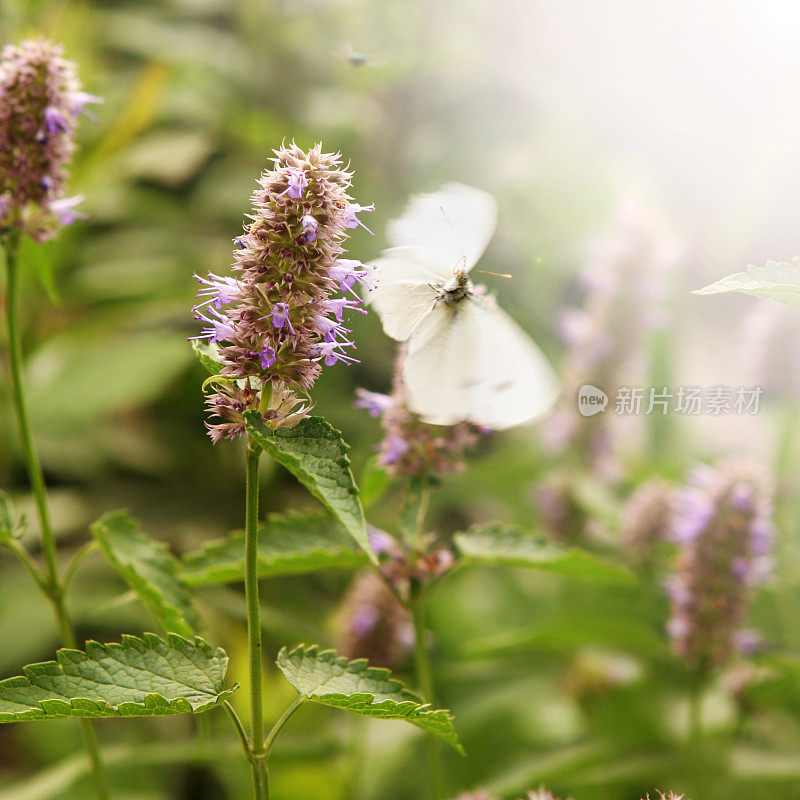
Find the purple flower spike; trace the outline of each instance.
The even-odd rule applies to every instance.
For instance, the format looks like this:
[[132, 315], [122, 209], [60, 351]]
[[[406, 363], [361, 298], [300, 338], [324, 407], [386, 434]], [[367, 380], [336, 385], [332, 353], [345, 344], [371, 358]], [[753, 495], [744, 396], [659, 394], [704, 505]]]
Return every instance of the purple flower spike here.
[[358, 388], [354, 407], [366, 410], [372, 417], [379, 417], [385, 434], [379, 447], [381, 464], [392, 474], [420, 478], [460, 471], [464, 466], [464, 456], [467, 450], [476, 444], [481, 432], [479, 428], [469, 423], [461, 423], [448, 427], [431, 426], [423, 422], [405, 406], [405, 388], [402, 376], [405, 357], [405, 348], [401, 347], [396, 362], [391, 396]]
[[262, 368], [262, 369], [266, 370], [272, 367], [276, 361], [276, 350], [270, 345], [266, 345], [258, 354]]
[[201, 334], [190, 338], [191, 339], [197, 339], [208, 338], [210, 342], [215, 343], [232, 340], [236, 334], [235, 328], [229, 319], [225, 316], [221, 314], [215, 309], [211, 308], [207, 312], [209, 316], [206, 316], [197, 309], [195, 309], [195, 318], [200, 320], [206, 323], [208, 327], [204, 328]]
[[244, 288], [240, 282], [229, 276], [221, 277], [209, 272], [208, 279], [195, 275], [202, 286], [196, 297], [209, 298], [194, 308], [198, 309], [211, 303], [218, 311], [225, 305], [241, 300]]
[[357, 399], [354, 404], [355, 408], [364, 409], [373, 417], [378, 418], [390, 408], [393, 402], [391, 396], [380, 393], [372, 392], [359, 387], [356, 391]]
[[391, 434], [384, 439], [381, 455], [382, 462], [387, 465], [394, 465], [409, 451], [410, 445], [400, 436], [395, 434]]
[[286, 190], [282, 193], [287, 195], [294, 200], [298, 200], [302, 198], [304, 190], [308, 185], [308, 180], [304, 171], [300, 168], [292, 168], [287, 171], [287, 177], [288, 185]]
[[351, 329], [345, 327], [340, 323], [325, 316], [319, 315], [314, 320], [315, 325], [320, 331], [325, 342], [330, 342], [337, 341], [337, 336], [352, 332]]
[[61, 224], [69, 224], [82, 216], [73, 210], [77, 201], [63, 198], [69, 163], [75, 147], [74, 134], [78, 117], [72, 98], [81, 92], [74, 64], [62, 58], [62, 49], [42, 39], [4, 47], [0, 59], [0, 195], [8, 198], [8, 211], [4, 216], [12, 218], [16, 227], [36, 241], [43, 241], [51, 237]]
[[385, 553], [392, 554], [396, 552], [398, 548], [396, 540], [389, 533], [368, 524], [367, 529], [368, 538], [370, 547], [377, 556]]
[[311, 243], [315, 242], [317, 238], [318, 226], [316, 219], [312, 216], [307, 214], [302, 217], [301, 224], [304, 238], [307, 242]]
[[68, 101], [71, 112], [76, 117], [83, 113], [94, 122], [98, 121], [97, 116], [88, 110], [87, 106], [91, 104], [101, 104], [105, 102], [103, 98], [83, 91], [79, 91], [71, 94]]
[[275, 328], [282, 329], [286, 324], [292, 333], [296, 333], [289, 318], [289, 309], [287, 303], [277, 303], [269, 316], [272, 323]]
[[350, 630], [353, 635], [360, 637], [365, 636], [374, 630], [379, 620], [379, 613], [377, 608], [370, 606], [362, 606], [350, 622]]
[[364, 212], [371, 212], [375, 210], [374, 203], [367, 206], [351, 203], [346, 207], [344, 222], [346, 228], [354, 228], [361, 226], [372, 235], [374, 234], [362, 221], [358, 219], [357, 214]]
[[49, 105], [44, 111], [43, 119], [43, 123], [36, 135], [37, 141], [46, 141], [49, 137], [57, 135], [59, 133], [69, 133], [72, 129], [70, 123], [64, 115], [59, 109]]
[[[343, 254], [351, 174], [342, 168], [340, 154], [323, 153], [320, 144], [305, 152], [294, 144], [275, 150], [274, 168], [263, 171], [252, 196], [252, 205], [243, 233], [235, 239], [233, 268], [236, 278], [210, 274], [200, 281], [195, 317], [206, 324], [198, 338], [215, 342], [224, 380], [213, 384], [207, 396], [207, 407], [215, 419], [207, 425], [213, 442], [245, 435], [244, 412], [258, 409], [270, 426], [295, 426], [311, 412], [309, 393], [324, 365], [355, 362], [354, 357], [344, 354], [355, 345], [345, 337], [351, 331], [342, 324], [344, 311], [360, 308], [358, 298], [334, 298], [336, 286], [329, 273]], [[368, 279], [359, 273], [353, 280]], [[305, 189], [313, 185], [313, 197]]]
[[70, 198], [63, 198], [49, 202], [49, 209], [56, 217], [60, 225], [67, 226], [74, 223], [75, 221], [88, 219], [88, 215], [75, 208], [85, 200], [85, 195], [78, 195]]
[[351, 259], [339, 259], [329, 271], [329, 275], [339, 286], [342, 292], [349, 291], [357, 297], [359, 296], [352, 289], [355, 283], [359, 283], [370, 291], [377, 285], [378, 280], [376, 268]]
[[671, 532], [671, 540], [679, 544], [686, 544], [695, 540], [702, 530], [707, 526], [715, 511], [714, 501], [698, 489], [688, 488], [676, 494], [675, 503], [675, 512]]
[[342, 322], [342, 315], [344, 310], [356, 310], [363, 314], [367, 313], [365, 309], [360, 308], [360, 300], [351, 300], [344, 298], [325, 301], [325, 306], [329, 313], [333, 313], [338, 322]]
[[321, 342], [315, 346], [316, 357], [323, 358], [326, 366], [331, 366], [340, 361], [346, 364], [355, 363], [360, 363], [358, 360], [341, 352], [341, 348], [347, 346], [354, 346], [354, 342], [346, 341], [341, 342], [335, 341], [333, 342]]
[[342, 621], [340, 639], [336, 642], [337, 651], [349, 659], [366, 658], [371, 665], [392, 669], [401, 666], [413, 647], [408, 645], [406, 632], [411, 624], [409, 614], [380, 576], [373, 572], [365, 572], [355, 578], [343, 603], [341, 615]]
[[767, 552], [771, 536], [771, 501], [759, 472], [739, 462], [727, 462], [714, 469], [706, 467], [691, 476], [692, 485], [682, 493], [683, 502], [676, 505], [673, 510], [677, 518], [673, 528], [687, 533], [678, 540], [681, 546], [676, 571], [668, 583], [672, 614], [668, 627], [674, 650], [694, 667], [709, 669], [724, 666], [736, 653], [754, 587], [766, 579], [772, 564]]
[[755, 488], [751, 485], [746, 483], [742, 483], [732, 487], [729, 497], [729, 502], [732, 508], [744, 514], [749, 514], [753, 512], [756, 495]]

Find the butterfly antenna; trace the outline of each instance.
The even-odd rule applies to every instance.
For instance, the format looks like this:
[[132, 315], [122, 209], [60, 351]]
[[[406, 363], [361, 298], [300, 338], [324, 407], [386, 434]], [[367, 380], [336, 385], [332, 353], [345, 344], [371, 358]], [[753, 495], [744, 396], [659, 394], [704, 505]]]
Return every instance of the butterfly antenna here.
[[493, 276], [507, 279], [511, 279], [513, 276], [507, 273], [500, 273], [484, 270], [477, 270], [477, 272], [484, 274], [492, 275]]
[[453, 234], [459, 249], [460, 249], [463, 259], [466, 260], [466, 256], [464, 248], [461, 242], [457, 232], [451, 221], [448, 216], [443, 206], [440, 205], [440, 209], [445, 219]]

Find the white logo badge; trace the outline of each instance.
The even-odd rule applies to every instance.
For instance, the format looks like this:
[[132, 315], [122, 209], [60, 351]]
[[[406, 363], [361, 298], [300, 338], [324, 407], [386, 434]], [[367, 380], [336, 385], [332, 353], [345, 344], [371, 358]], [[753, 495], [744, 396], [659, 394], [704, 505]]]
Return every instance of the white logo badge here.
[[600, 389], [590, 384], [586, 384], [580, 387], [578, 394], [578, 409], [581, 415], [585, 417], [593, 416], [604, 411], [608, 403], [608, 396]]

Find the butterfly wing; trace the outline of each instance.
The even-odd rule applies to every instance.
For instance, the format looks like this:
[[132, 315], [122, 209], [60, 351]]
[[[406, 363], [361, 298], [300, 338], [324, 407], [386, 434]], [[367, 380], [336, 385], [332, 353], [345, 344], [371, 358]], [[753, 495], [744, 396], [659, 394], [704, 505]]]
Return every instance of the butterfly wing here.
[[366, 296], [366, 302], [373, 306], [380, 316], [386, 334], [399, 341], [407, 340], [419, 323], [436, 306], [437, 292], [433, 287], [452, 278], [452, 274], [444, 263], [436, 259], [431, 251], [420, 248], [402, 247], [388, 250], [373, 264], [379, 269], [379, 280], [377, 286]]
[[460, 265], [467, 271], [473, 268], [486, 248], [495, 230], [497, 218], [497, 205], [494, 197], [482, 190], [456, 183], [448, 183], [435, 193], [413, 196], [401, 216], [388, 225], [388, 240], [392, 247], [410, 246], [430, 250], [435, 260], [447, 265], [449, 276]]
[[408, 407], [428, 423], [450, 425], [464, 420], [493, 429], [502, 429], [538, 419], [551, 408], [559, 394], [558, 382], [546, 358], [523, 330], [504, 312], [488, 299], [472, 297], [453, 305], [439, 304], [420, 324], [409, 340], [409, 349], [404, 368], [404, 379]]

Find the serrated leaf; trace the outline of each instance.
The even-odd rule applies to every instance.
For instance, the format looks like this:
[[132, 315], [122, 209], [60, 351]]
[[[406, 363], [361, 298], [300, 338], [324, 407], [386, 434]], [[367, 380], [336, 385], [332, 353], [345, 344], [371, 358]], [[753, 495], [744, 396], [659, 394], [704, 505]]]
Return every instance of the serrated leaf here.
[[[259, 525], [258, 544], [258, 573], [261, 578], [308, 573], [325, 570], [360, 567], [368, 562], [366, 554], [354, 547], [352, 540], [338, 523], [328, 516], [316, 515], [289, 514], [285, 515], [272, 515]], [[238, 531], [225, 538], [207, 543], [202, 549], [184, 556], [180, 576], [185, 583], [195, 587], [242, 581], [244, 577], [244, 532]]]
[[385, 669], [369, 667], [365, 659], [350, 661], [331, 650], [322, 650], [317, 646], [300, 645], [289, 652], [285, 647], [280, 651], [276, 663], [288, 681], [305, 699], [325, 705], [349, 711], [357, 715], [378, 718], [404, 720], [441, 738], [462, 753], [449, 711], [434, 708], [408, 690]]
[[517, 528], [501, 524], [496, 524], [455, 534], [454, 542], [464, 564], [499, 565], [543, 570], [566, 576], [619, 585], [631, 585], [636, 583], [636, 578], [627, 568], [614, 562], [576, 547], [564, 548], [558, 547], [541, 536], [521, 531]]
[[199, 627], [199, 619], [192, 605], [191, 593], [179, 576], [180, 562], [169, 550], [166, 544], [152, 539], [140, 530], [137, 522], [129, 517], [125, 512], [117, 511], [105, 515], [91, 526], [91, 531], [110, 564], [167, 631], [191, 637]]
[[708, 286], [693, 292], [694, 294], [703, 295], [730, 292], [738, 292], [775, 300], [796, 307], [800, 307], [800, 256], [789, 262], [768, 261], [765, 267], [748, 266], [746, 271], [730, 275]]
[[7, 540], [20, 538], [25, 529], [25, 518], [21, 513], [17, 512], [11, 499], [7, 493], [0, 491], [0, 543]]
[[193, 340], [191, 344], [195, 356], [211, 375], [216, 375], [220, 373], [222, 366], [217, 357], [217, 353], [216, 346], [197, 340]]
[[64, 649], [57, 652], [55, 661], [34, 664], [24, 668], [24, 675], [0, 681], [0, 723], [72, 717], [94, 718], [113, 717], [167, 716], [205, 711], [220, 704], [239, 687], [226, 689], [224, 682], [228, 659], [221, 649], [214, 650], [199, 638], [191, 641], [171, 633], [166, 640], [152, 634], [145, 634], [143, 638], [123, 636], [121, 643], [102, 644], [90, 641], [86, 645], [86, 651]]
[[337, 430], [320, 417], [308, 417], [292, 428], [283, 427], [271, 428], [265, 424], [260, 413], [256, 411], [245, 412], [247, 433], [279, 463], [289, 470], [309, 491], [329, 509], [373, 562], [377, 564], [377, 560], [369, 545], [364, 514], [348, 457], [349, 447]]

